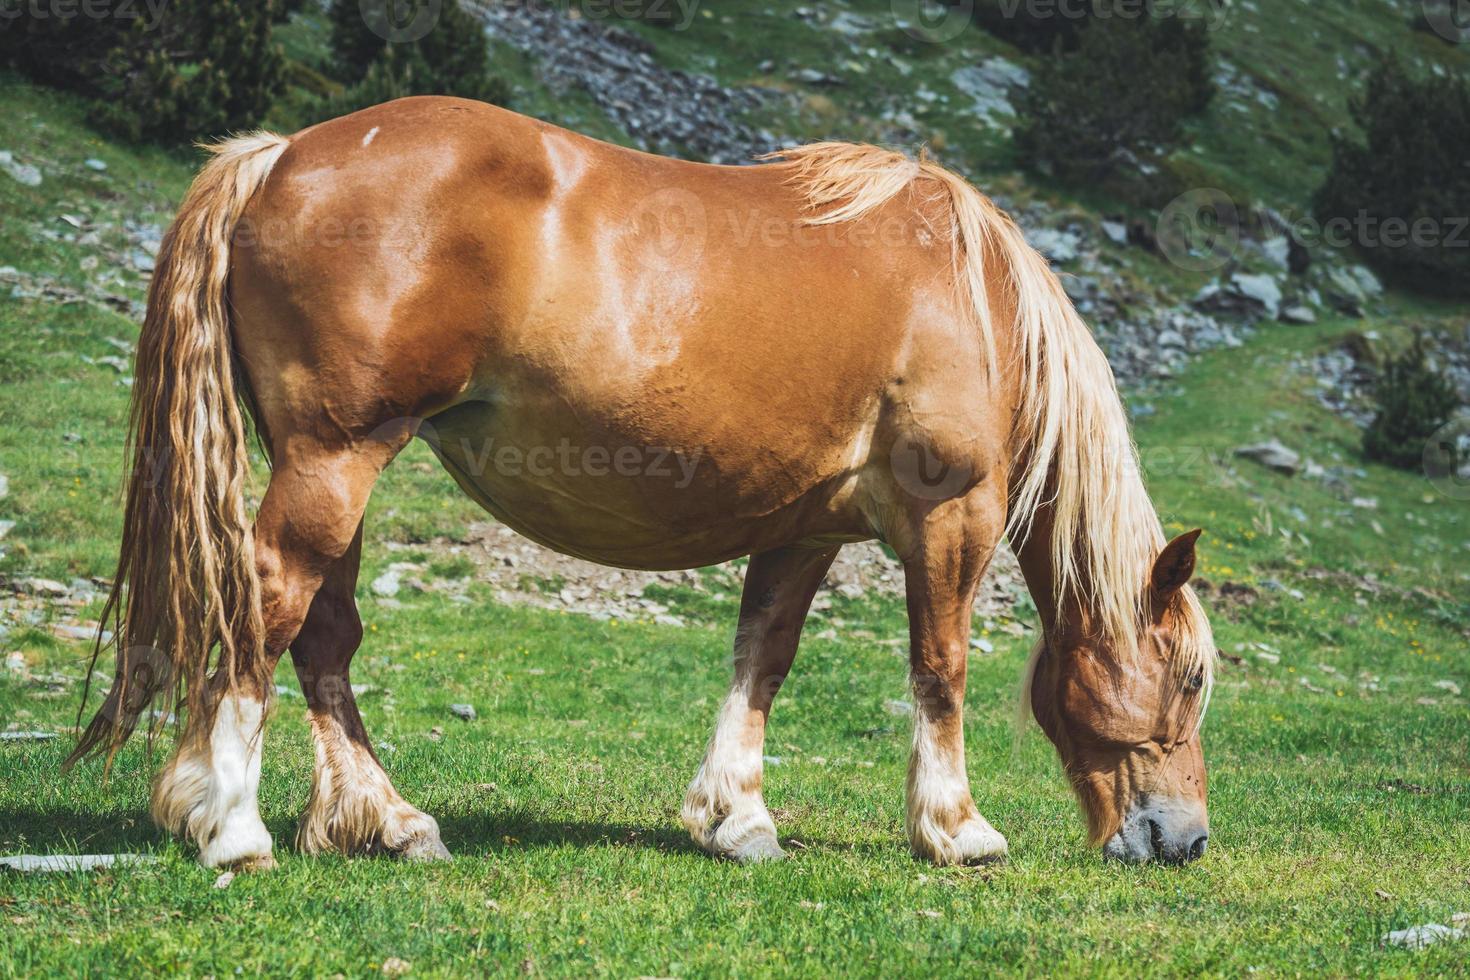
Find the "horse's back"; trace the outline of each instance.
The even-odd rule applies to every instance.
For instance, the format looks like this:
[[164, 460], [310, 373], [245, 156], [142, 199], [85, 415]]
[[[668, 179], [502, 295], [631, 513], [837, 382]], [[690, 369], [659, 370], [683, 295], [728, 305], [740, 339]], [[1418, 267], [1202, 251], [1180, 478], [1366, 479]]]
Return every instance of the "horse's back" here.
[[[425, 98], [395, 101], [298, 133], [246, 216], [247, 234], [238, 235], [233, 284], [239, 346], [259, 401], [295, 426], [368, 431], [392, 417], [430, 418], [441, 450], [465, 489], [500, 516], [559, 547], [628, 564], [679, 564], [682, 560], [614, 553], [683, 538], [712, 541], [694, 548], [709, 561], [799, 532], [863, 535], [858, 481], [885, 416], [949, 400], [947, 411], [968, 415], [981, 408], [972, 386], [982, 354], [955, 307], [950, 244], [934, 233], [933, 201], [900, 201], [860, 227], [805, 227], [806, 205], [778, 167], [719, 167], [672, 160], [605, 144], [495, 107], [455, 99]], [[569, 444], [580, 454], [595, 446], [637, 449], [644, 470], [661, 449], [700, 459], [691, 477], [589, 473], [584, 460], [506, 475], [495, 452]], [[578, 519], [594, 497], [601, 515]]]

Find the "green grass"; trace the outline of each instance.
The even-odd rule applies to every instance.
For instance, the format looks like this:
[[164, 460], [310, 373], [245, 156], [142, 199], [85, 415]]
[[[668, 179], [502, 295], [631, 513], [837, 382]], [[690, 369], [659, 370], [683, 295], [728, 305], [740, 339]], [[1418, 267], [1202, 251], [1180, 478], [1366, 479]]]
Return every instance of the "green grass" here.
[[[510, 973], [645, 975], [989, 973], [1308, 974], [1463, 972], [1464, 948], [1383, 949], [1384, 932], [1470, 910], [1470, 709], [1435, 682], [1470, 688], [1465, 635], [1470, 507], [1436, 495], [1422, 478], [1360, 463], [1354, 430], [1317, 408], [1297, 363], [1358, 324], [1329, 321], [1312, 328], [1266, 328], [1242, 349], [1208, 355], [1151, 399], [1159, 411], [1138, 426], [1152, 493], [1171, 529], [1205, 526], [1201, 578], [1255, 585], [1260, 597], [1248, 606], [1210, 604], [1225, 662], [1206, 730], [1213, 845], [1205, 860], [1183, 869], [1106, 867], [1084, 844], [1082, 825], [1046, 740], [1033, 730], [1016, 744], [1010, 722], [1026, 639], [996, 636], [996, 653], [972, 659], [966, 746], [977, 802], [1013, 845], [1008, 865], [982, 870], [938, 870], [908, 857], [902, 837], [902, 789], [909, 725], [883, 708], [906, 693], [902, 607], [888, 601], [834, 602], [838, 639], [808, 638], [772, 719], [766, 792], [792, 860], [744, 869], [696, 854], [674, 816], [725, 691], [733, 598], [674, 588], [657, 595], [695, 625], [679, 629], [498, 606], [476, 585], [469, 605], [408, 593], [396, 608], [361, 595], [368, 636], [353, 673], [367, 725], [403, 795], [438, 818], [456, 861], [447, 867], [298, 857], [288, 845], [308, 793], [311, 753], [299, 698], [282, 698], [269, 733], [261, 800], [282, 867], [215, 891], [213, 875], [147, 822], [145, 746], [129, 745], [106, 783], [94, 765], [59, 778], [66, 743], [0, 744], [0, 852], [152, 851], [160, 864], [117, 872], [0, 878], [0, 975], [144, 973], [366, 975], [397, 956], [419, 975]], [[18, 524], [1, 544], [0, 575], [107, 575], [114, 557], [126, 389], [111, 369], [84, 363], [136, 328], [106, 309], [0, 297], [0, 469], [11, 481], [0, 515]], [[80, 283], [83, 248], [40, 240], [33, 230], [78, 207], [163, 215], [189, 179], [188, 157], [102, 145], [85, 128], [79, 103], [9, 83], [7, 149], [57, 163], [34, 191], [0, 177], [0, 263]], [[383, 478], [370, 510], [365, 583], [395, 558], [382, 544], [452, 536], [478, 514], [417, 444]], [[5, 651], [22, 650], [33, 673], [69, 676], [66, 693], [0, 673], [0, 725], [67, 731], [74, 718], [86, 650], [52, 636], [42, 622], [6, 624]], [[1229, 456], [1236, 444], [1271, 433], [1323, 463], [1365, 467], [1352, 493], [1379, 500], [1368, 512], [1308, 477], [1283, 478]], [[1377, 330], [1441, 311], [1399, 302]], [[476, 722], [450, 717], [449, 703], [474, 703]], [[94, 154], [111, 164], [103, 177], [79, 166]], [[450, 559], [431, 570], [448, 578], [466, 570]], [[1266, 643], [1281, 663], [1255, 657]]]

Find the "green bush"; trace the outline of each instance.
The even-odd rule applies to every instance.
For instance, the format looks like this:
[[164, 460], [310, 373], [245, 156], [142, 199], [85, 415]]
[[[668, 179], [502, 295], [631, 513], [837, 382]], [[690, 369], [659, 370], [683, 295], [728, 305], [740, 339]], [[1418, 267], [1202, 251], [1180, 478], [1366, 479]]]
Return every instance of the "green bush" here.
[[505, 105], [509, 99], [508, 86], [491, 72], [488, 43], [483, 25], [456, 0], [443, 0], [436, 21], [420, 38], [390, 41], [367, 22], [360, 0], [334, 0], [330, 9], [331, 36], [336, 72], [346, 84], [345, 92], [323, 104], [324, 115], [334, 116], [401, 97], [434, 94], [457, 96]]
[[82, 3], [67, 7], [24, 0], [0, 0], [0, 61], [43, 83], [84, 93], [96, 100], [93, 118], [103, 126], [126, 137], [177, 141], [219, 135], [256, 124], [280, 90], [282, 56], [271, 40], [272, 25], [300, 4], [301, 0], [174, 0], [160, 7], [143, 3], [104, 5], [100, 8]]
[[966, 2], [972, 3], [972, 18], [975, 23], [990, 33], [1029, 53], [1051, 53], [1061, 50], [1076, 50], [1083, 29], [1097, 12], [1092, 2], [1064, 5], [1060, 3], [1030, 4], [1016, 0], [945, 0], [951, 6], [959, 6]]
[[1178, 141], [1184, 120], [1205, 110], [1214, 92], [1208, 39], [1203, 22], [1171, 18], [1113, 17], [1091, 19], [1079, 33], [1076, 50], [1066, 54], [1059, 49], [1039, 62], [1029, 86], [1014, 98], [1019, 120], [1014, 134], [1018, 152], [1035, 168], [1075, 182], [1094, 182], [1118, 171], [1150, 172]]
[[1375, 392], [1378, 413], [1363, 434], [1363, 450], [1366, 457], [1400, 468], [1414, 470], [1422, 465], [1426, 440], [1446, 423], [1459, 405], [1459, 399], [1449, 381], [1427, 365], [1421, 337], [1416, 336], [1412, 344], [1400, 355], [1388, 358]]
[[1470, 83], [1455, 79], [1415, 79], [1394, 61], [1380, 66], [1351, 108], [1366, 142], [1344, 135], [1334, 137], [1332, 167], [1315, 200], [1315, 211], [1329, 234], [1334, 222], [1347, 231], [1347, 239], [1387, 278], [1425, 291], [1460, 296], [1470, 295], [1470, 229], [1464, 227], [1470, 208]]

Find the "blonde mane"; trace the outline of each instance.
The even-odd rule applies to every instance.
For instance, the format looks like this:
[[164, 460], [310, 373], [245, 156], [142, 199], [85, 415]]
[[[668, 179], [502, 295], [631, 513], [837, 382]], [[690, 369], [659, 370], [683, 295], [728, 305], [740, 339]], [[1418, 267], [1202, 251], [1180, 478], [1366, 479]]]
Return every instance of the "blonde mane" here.
[[[1133, 658], [1147, 616], [1145, 587], [1152, 564], [1165, 542], [1164, 532], [1141, 480], [1139, 461], [1110, 365], [1045, 260], [1028, 243], [1012, 219], [958, 175], [922, 156], [917, 160], [878, 147], [844, 143], [814, 143], [768, 155], [782, 160], [814, 212], [807, 223], [826, 224], [855, 220], [870, 213], [922, 179], [934, 181], [949, 197], [957, 279], [968, 292], [988, 356], [987, 371], [997, 370], [995, 332], [983, 258], [986, 249], [1001, 257], [1015, 301], [1021, 400], [1017, 417], [1025, 450], [1011, 475], [1012, 503], [1007, 533], [1017, 548], [1030, 534], [1034, 514], [1046, 507], [1052, 524], [1050, 549], [1057, 609], [1073, 597], [1087, 609], [1123, 659]], [[1213, 676], [1213, 643], [1206, 617], [1189, 587], [1181, 590], [1174, 667], [1181, 678], [1202, 673], [1207, 691]]]

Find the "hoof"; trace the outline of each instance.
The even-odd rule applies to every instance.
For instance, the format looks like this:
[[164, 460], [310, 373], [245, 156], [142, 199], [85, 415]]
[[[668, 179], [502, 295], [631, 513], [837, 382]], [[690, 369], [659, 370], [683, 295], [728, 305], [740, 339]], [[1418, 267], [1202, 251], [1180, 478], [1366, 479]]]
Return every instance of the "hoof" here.
[[255, 873], [273, 870], [278, 866], [273, 854], [268, 854], [250, 856], [219, 866], [224, 870], [240, 873]]
[[397, 853], [402, 860], [418, 863], [439, 862], [447, 862], [452, 860], [452, 856], [440, 840], [437, 835], [419, 837], [412, 840]]
[[739, 864], [746, 865], [783, 860], [787, 857], [774, 836], [758, 835], [730, 850], [725, 856]]
[[1003, 863], [1008, 857], [1008, 844], [1006, 838], [989, 825], [982, 817], [967, 822], [958, 829], [954, 836], [954, 845], [960, 857], [960, 863], [968, 865], [986, 865]]

